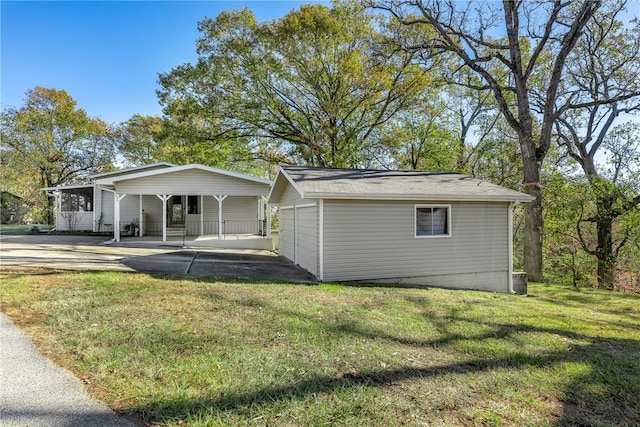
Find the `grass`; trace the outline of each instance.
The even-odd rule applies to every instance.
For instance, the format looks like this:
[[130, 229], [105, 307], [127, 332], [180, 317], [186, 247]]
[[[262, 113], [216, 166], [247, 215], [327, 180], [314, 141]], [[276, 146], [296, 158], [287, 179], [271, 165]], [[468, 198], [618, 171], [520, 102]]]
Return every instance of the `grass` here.
[[93, 395], [121, 413], [149, 425], [316, 425], [542, 426], [633, 426], [640, 422], [640, 299], [638, 295], [530, 284], [530, 297], [433, 289], [356, 288], [337, 285], [304, 286], [273, 283], [234, 283], [211, 280], [194, 281], [123, 273], [65, 273], [43, 274], [3, 271], [1, 302], [4, 311], [34, 339], [41, 351], [82, 378]]
[[30, 234], [33, 228], [36, 227], [41, 231], [45, 231], [50, 230], [51, 226], [39, 224], [0, 224], [0, 234], [7, 235], [21, 235]]

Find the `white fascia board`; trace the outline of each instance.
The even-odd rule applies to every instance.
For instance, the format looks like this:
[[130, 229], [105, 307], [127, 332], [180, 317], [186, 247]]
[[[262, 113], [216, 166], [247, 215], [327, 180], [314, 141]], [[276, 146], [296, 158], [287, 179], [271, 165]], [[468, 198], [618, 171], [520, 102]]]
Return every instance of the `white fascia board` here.
[[158, 169], [120, 176], [98, 180], [96, 181], [101, 184], [113, 184], [116, 182], [129, 180], [177, 172], [194, 169], [215, 173], [236, 178], [268, 185], [273, 183], [269, 180], [214, 168], [198, 164], [188, 164], [190, 165], [176, 166], [166, 168]]
[[278, 166], [278, 170], [270, 189], [267, 199], [269, 203], [278, 204], [278, 202], [272, 200], [273, 193], [276, 188], [279, 177], [284, 177], [287, 181], [299, 194], [301, 198], [305, 198], [304, 192], [302, 189], [281, 166]]
[[307, 193], [306, 196], [311, 199], [357, 200], [372, 200], [395, 201], [459, 201], [482, 202], [529, 202], [534, 200], [534, 197], [524, 194], [510, 197], [505, 195], [488, 195], [484, 196], [452, 194], [357, 194], [332, 193]]
[[290, 183], [303, 199], [305, 198], [305, 194], [304, 191], [295, 181], [282, 167], [279, 167], [283, 175]]
[[88, 188], [93, 188], [95, 184], [85, 184], [83, 185], [71, 185], [65, 186], [49, 187], [41, 188], [42, 191], [55, 191], [71, 189]]
[[97, 178], [120, 174], [128, 174], [133, 173], [136, 171], [140, 171], [152, 168], [156, 168], [160, 166], [173, 167], [178, 166], [172, 163], [164, 162], [156, 162], [156, 163], [135, 167], [122, 169], [103, 173], [99, 174], [91, 175], [90, 178]]

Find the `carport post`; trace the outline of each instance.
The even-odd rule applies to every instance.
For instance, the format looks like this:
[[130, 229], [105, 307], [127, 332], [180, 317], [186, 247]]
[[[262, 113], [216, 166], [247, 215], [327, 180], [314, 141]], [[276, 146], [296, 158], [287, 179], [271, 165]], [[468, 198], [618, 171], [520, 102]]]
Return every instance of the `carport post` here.
[[266, 220], [267, 218], [266, 225], [266, 231], [265, 229], [266, 234], [265, 235], [267, 238], [271, 238], [271, 223], [272, 221], [271, 206], [268, 202], [267, 204], [266, 196], [265, 198], [263, 195], [264, 205], [266, 208]]
[[202, 195], [200, 195], [199, 208], [200, 206], [200, 235], [203, 236], [204, 234], [204, 218], [203, 214], [204, 210], [204, 199]]
[[222, 209], [222, 203], [227, 197], [227, 195], [216, 195], [212, 196], [218, 201], [218, 240], [222, 240], [222, 223], [223, 225], [222, 214], [223, 210]]
[[167, 201], [173, 196], [171, 195], [155, 195], [162, 201], [163, 205], [163, 242], [166, 242], [167, 222]]
[[114, 221], [115, 225], [114, 230], [114, 240], [119, 243], [121, 239], [120, 230], [120, 201], [126, 197], [126, 194], [119, 194], [114, 192]]
[[143, 211], [144, 213], [143, 206], [143, 196], [141, 193], [139, 196], [139, 219], [138, 221], [139, 237], [143, 237], [144, 233], [143, 232]]

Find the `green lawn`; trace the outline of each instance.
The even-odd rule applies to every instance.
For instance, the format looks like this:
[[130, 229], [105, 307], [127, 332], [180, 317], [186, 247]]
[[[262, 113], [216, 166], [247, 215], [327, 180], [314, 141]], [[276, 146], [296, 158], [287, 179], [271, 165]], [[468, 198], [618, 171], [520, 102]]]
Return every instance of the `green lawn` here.
[[180, 280], [127, 273], [21, 274], [4, 272], [1, 298], [3, 310], [31, 335], [43, 352], [84, 379], [92, 393], [118, 411], [152, 425], [307, 425], [382, 426], [405, 425], [454, 426], [637, 426], [640, 421], [640, 295], [536, 285], [530, 286], [530, 297], [462, 291], [346, 287], [335, 285], [312, 286]]
[[41, 231], [48, 231], [51, 227], [51, 226], [39, 224], [0, 224], [0, 234], [11, 235], [20, 235], [29, 234], [35, 226]]

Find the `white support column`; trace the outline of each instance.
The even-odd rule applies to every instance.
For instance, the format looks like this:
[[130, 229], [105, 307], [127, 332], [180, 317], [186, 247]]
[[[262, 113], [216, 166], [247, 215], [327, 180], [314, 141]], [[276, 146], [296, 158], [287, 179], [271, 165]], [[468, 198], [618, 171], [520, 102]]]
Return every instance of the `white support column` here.
[[97, 188], [94, 184], [92, 200], [91, 202], [92, 206], [92, 230], [93, 232], [97, 232], [96, 209], [96, 207], [95, 202], [97, 198]]
[[163, 205], [163, 242], [166, 242], [167, 238], [167, 202], [172, 196], [173, 195], [155, 195], [162, 201]]
[[120, 204], [121, 200], [125, 198], [127, 194], [119, 194], [114, 192], [114, 240], [119, 243], [121, 239], [120, 230]]
[[204, 198], [201, 194], [199, 197], [200, 218], [200, 235], [203, 236], [204, 234], [204, 218], [203, 214], [204, 210]]
[[218, 239], [221, 240], [222, 238], [222, 228], [223, 224], [222, 215], [223, 214], [222, 203], [228, 196], [226, 195], [216, 195], [212, 196], [218, 201]]
[[270, 204], [266, 203], [266, 214], [267, 218], [266, 229], [266, 236], [267, 238], [271, 238], [272, 218], [272, 207]]
[[138, 224], [139, 236], [142, 237], [143, 235], [143, 196], [141, 193], [139, 196], [139, 219]]
[[[265, 207], [265, 196], [258, 196], [258, 210], [257, 215], [259, 223], [258, 224], [258, 233], [260, 233], [260, 229], [261, 229], [264, 223], [265, 215], [264, 211]], [[263, 235], [266, 235], [266, 230], [263, 230]]]

